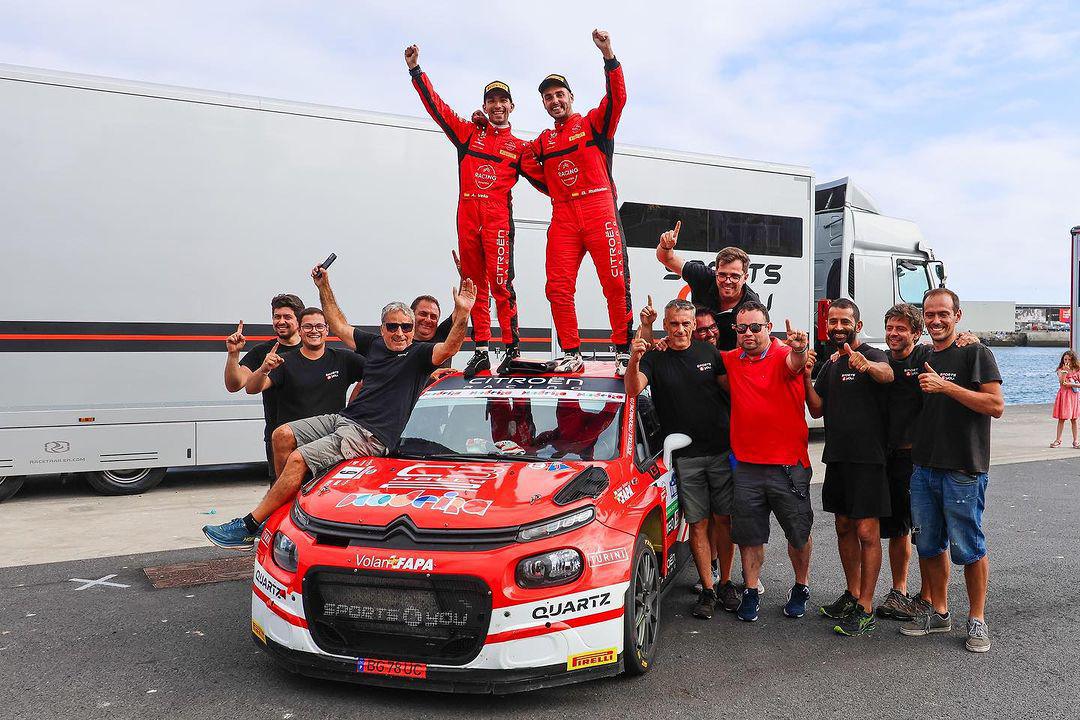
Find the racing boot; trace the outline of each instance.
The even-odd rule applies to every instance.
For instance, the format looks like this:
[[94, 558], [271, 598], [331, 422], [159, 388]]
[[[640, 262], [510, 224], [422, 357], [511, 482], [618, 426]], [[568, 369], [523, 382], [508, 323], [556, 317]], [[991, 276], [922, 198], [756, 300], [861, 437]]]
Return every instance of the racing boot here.
[[463, 372], [464, 377], [469, 378], [475, 377], [478, 373], [484, 370], [490, 370], [491, 366], [488, 352], [486, 346], [478, 346], [474, 352], [473, 356], [468, 362]]
[[553, 373], [573, 373], [580, 372], [584, 367], [584, 362], [579, 350], [566, 351], [566, 353], [555, 361]]
[[517, 345], [509, 345], [506, 349], [502, 359], [497, 370], [497, 374], [502, 375], [509, 374], [510, 365], [515, 360], [520, 358], [521, 354]]

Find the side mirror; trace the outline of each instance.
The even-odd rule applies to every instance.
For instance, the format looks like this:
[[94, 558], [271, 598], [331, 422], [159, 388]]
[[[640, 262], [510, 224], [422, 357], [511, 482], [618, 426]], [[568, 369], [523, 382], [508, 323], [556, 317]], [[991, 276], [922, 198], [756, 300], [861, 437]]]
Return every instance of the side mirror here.
[[933, 287], [945, 287], [946, 275], [944, 265], [942, 261], [931, 261], [927, 263], [927, 265], [930, 271], [932, 280], [936, 280], [937, 284]]
[[672, 459], [672, 454], [676, 451], [689, 446], [692, 442], [690, 436], [680, 433], [673, 433], [665, 437], [663, 445], [663, 460], [665, 467], [669, 470], [673, 470]]

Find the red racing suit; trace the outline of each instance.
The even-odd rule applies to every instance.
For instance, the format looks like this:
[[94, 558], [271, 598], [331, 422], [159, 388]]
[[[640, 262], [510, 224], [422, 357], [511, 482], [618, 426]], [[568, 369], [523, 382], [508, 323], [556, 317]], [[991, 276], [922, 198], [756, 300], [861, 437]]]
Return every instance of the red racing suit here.
[[605, 60], [606, 93], [599, 106], [585, 115], [575, 114], [559, 122], [529, 143], [529, 151], [543, 166], [544, 177], [553, 205], [546, 252], [546, 294], [550, 303], [559, 343], [564, 351], [580, 348], [580, 340], [574, 300], [578, 270], [587, 251], [596, 268], [607, 304], [613, 343], [622, 349], [629, 343], [633, 320], [630, 293], [630, 275], [617, 207], [616, 191], [612, 176], [614, 134], [627, 98], [622, 68], [618, 59]]
[[490, 296], [494, 296], [503, 343], [516, 345], [519, 339], [514, 278], [513, 249], [514, 233], [511, 190], [522, 173], [542, 192], [546, 192], [543, 186], [542, 171], [531, 157], [528, 161], [529, 172], [522, 171], [522, 153], [527, 143], [512, 134], [510, 128], [498, 128], [490, 124], [483, 128], [457, 115], [436, 93], [427, 75], [417, 67], [409, 73], [426, 110], [456, 147], [459, 167], [459, 198], [457, 216], [458, 249], [463, 276], [473, 280], [477, 289], [477, 297], [471, 313], [473, 341], [486, 344], [491, 339]]

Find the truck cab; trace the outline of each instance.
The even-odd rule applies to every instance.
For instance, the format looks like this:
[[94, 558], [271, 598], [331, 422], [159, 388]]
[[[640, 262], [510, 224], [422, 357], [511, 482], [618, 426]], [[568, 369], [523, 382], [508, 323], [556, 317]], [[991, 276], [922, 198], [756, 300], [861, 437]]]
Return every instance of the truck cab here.
[[924, 292], [945, 285], [944, 264], [937, 260], [915, 222], [884, 215], [866, 192], [847, 177], [816, 186], [815, 205], [814, 299], [818, 309], [816, 341], [819, 347], [825, 342], [824, 317], [829, 301], [842, 297], [850, 298], [859, 306], [864, 324], [860, 340], [884, 347], [884, 313], [896, 303], [904, 302], [921, 307]]

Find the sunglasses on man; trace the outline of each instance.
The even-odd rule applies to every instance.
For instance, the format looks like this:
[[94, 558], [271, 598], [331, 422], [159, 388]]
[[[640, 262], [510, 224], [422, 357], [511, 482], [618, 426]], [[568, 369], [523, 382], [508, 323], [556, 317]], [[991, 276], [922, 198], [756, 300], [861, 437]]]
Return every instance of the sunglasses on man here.
[[751, 333], [756, 334], [766, 327], [767, 323], [752, 323], [748, 324], [733, 324], [732, 327], [739, 335], [746, 333], [748, 329]]
[[383, 324], [386, 330], [392, 333], [400, 330], [406, 333], [412, 332], [414, 327], [414, 323], [408, 322], [399, 323], [397, 322], [388, 322]]

